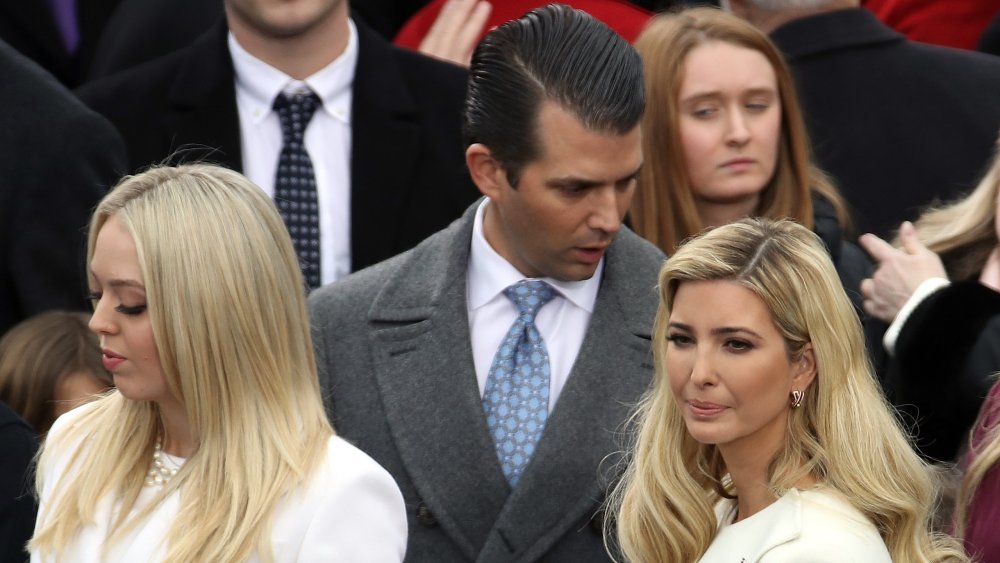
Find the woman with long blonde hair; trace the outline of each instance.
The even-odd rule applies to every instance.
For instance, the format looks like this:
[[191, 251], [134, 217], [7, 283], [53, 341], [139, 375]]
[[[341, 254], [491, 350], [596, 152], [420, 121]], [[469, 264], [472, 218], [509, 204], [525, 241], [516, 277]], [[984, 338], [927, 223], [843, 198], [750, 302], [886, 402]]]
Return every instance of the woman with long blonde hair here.
[[33, 561], [285, 562], [303, 560], [348, 561], [400, 561], [405, 550], [406, 524], [401, 495], [390, 476], [371, 459], [333, 434], [320, 398], [300, 270], [289, 236], [272, 202], [242, 175], [215, 166], [159, 167], [125, 179], [102, 200], [93, 216], [89, 232], [88, 262], [94, 312], [89, 327], [100, 336], [104, 367], [113, 374], [117, 390], [56, 420], [41, 454], [38, 473], [39, 517], [30, 547]]
[[655, 15], [634, 44], [644, 61], [647, 106], [642, 121], [644, 162], [628, 217], [634, 230], [670, 255], [685, 239], [706, 229], [750, 216], [793, 219], [817, 233], [825, 243], [849, 295], [860, 309], [859, 284], [872, 268], [861, 250], [843, 239], [849, 224], [847, 207], [832, 181], [812, 163], [811, 151], [792, 76], [780, 52], [763, 32], [739, 17], [718, 9], [705, 7]]
[[680, 247], [660, 271], [661, 304], [654, 329], [655, 383], [636, 413], [637, 436], [624, 477], [612, 496], [612, 509], [617, 515], [616, 542], [627, 560], [637, 563], [847, 561], [965, 561], [954, 539], [928, 531], [936, 493], [925, 464], [915, 455], [881, 394], [866, 357], [860, 323], [841, 287], [823, 244], [806, 228], [788, 220], [744, 219], [702, 234]]

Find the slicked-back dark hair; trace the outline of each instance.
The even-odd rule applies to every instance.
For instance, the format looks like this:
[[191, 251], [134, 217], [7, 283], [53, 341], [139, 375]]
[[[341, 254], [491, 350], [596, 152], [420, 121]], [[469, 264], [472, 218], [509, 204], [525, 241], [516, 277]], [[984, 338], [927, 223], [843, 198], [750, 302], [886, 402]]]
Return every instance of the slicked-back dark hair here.
[[484, 144], [505, 170], [510, 184], [516, 187], [523, 166], [539, 157], [540, 150], [537, 131], [539, 109], [543, 101], [550, 100], [576, 116], [591, 131], [621, 135], [630, 131], [639, 124], [645, 105], [642, 61], [631, 45], [603, 23], [584, 12], [559, 4], [551, 4], [531, 11], [519, 19], [508, 22], [489, 33], [477, 47], [472, 57], [463, 124], [463, 136], [466, 146], [476, 143]]

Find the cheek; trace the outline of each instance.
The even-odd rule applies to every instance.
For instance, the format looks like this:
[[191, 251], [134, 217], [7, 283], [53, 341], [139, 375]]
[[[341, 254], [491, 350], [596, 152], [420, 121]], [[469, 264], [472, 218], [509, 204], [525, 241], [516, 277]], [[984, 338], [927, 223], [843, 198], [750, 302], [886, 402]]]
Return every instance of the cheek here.
[[698, 185], [699, 179], [710, 173], [712, 166], [712, 155], [717, 144], [713, 139], [712, 131], [705, 125], [693, 123], [688, 120], [682, 122], [680, 130], [681, 143], [683, 151], [684, 163], [692, 184]]
[[667, 382], [675, 396], [680, 396], [685, 386], [690, 378], [690, 365], [686, 355], [676, 350], [671, 353], [669, 352], [665, 355], [664, 364], [666, 370]]
[[763, 156], [767, 159], [765, 163], [772, 172], [776, 166], [781, 140], [781, 120], [779, 111], [774, 113], [776, 114], [767, 117], [761, 124], [761, 129], [760, 138], [763, 139], [766, 152]]

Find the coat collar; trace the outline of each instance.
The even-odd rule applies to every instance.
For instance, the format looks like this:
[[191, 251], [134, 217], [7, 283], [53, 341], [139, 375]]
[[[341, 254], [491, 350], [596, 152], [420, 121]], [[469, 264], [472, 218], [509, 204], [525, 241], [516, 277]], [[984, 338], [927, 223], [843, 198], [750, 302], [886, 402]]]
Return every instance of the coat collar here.
[[790, 62], [803, 58], [829, 51], [852, 47], [860, 47], [878, 43], [901, 42], [906, 40], [904, 36], [881, 23], [874, 14], [864, 8], [849, 8], [796, 19], [779, 27], [771, 33], [770, 37]]
[[224, 17], [191, 45], [186, 51], [167, 95], [167, 110], [163, 117], [165, 130], [172, 133], [171, 150], [181, 150], [177, 160], [188, 161], [201, 157], [210, 162], [214, 162], [242, 172], [242, 157], [238, 111], [236, 106], [234, 72], [226, 41], [228, 31]]
[[[717, 553], [722, 557], [739, 557], [747, 563], [756, 563], [770, 551], [779, 546], [800, 538], [803, 530], [803, 502], [801, 494], [797, 489], [791, 489], [775, 502], [748, 519], [734, 524], [730, 524], [736, 511], [735, 501], [726, 499], [719, 502], [715, 508], [717, 518], [726, 525], [720, 527], [720, 532], [724, 532], [723, 536], [733, 538], [723, 543], [728, 549]], [[730, 548], [736, 548], [740, 551], [729, 552]], [[711, 560], [717, 560], [713, 551]], [[761, 529], [767, 529], [766, 533], [760, 534]]]

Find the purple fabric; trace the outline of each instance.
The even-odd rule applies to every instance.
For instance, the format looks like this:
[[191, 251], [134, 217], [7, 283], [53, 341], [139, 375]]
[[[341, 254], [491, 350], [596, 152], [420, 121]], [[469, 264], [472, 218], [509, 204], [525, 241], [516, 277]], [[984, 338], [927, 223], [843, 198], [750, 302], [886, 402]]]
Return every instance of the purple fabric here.
[[[994, 465], [984, 476], [973, 496], [970, 503], [965, 538], [965, 547], [969, 555], [976, 557], [976, 561], [991, 562], [1000, 562], [1000, 535], [997, 531], [1000, 520], [1000, 467]], [[990, 430], [1000, 422], [1000, 384], [993, 386], [981, 409], [981, 421], [974, 429], [972, 441], [972, 451], [980, 449]], [[966, 460], [965, 467], [974, 459], [971, 453]]]
[[77, 0], [48, 0], [53, 19], [59, 31], [65, 47], [68, 53], [74, 54], [78, 46], [80, 38], [77, 16]]

